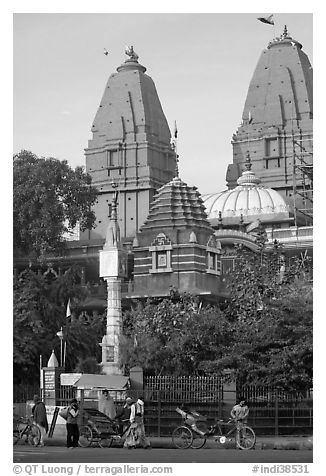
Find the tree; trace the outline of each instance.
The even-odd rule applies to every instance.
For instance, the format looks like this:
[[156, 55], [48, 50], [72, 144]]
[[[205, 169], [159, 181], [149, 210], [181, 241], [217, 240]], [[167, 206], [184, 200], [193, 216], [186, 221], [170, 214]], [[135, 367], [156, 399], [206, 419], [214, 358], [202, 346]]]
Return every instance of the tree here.
[[312, 385], [312, 298], [311, 263], [308, 259], [304, 264], [295, 258], [289, 261], [284, 272], [280, 273], [280, 253], [264, 254], [262, 262], [259, 255], [242, 252], [238, 253], [237, 265], [230, 279], [230, 303], [226, 312], [233, 327], [232, 339], [224, 350], [224, 356], [211, 364], [211, 371], [217, 371], [225, 367], [233, 369], [232, 377], [244, 383], [265, 384], [286, 390], [303, 392]]
[[61, 161], [54, 158], [40, 158], [29, 151], [23, 150], [18, 154], [14, 155], [13, 164], [13, 199], [14, 251], [27, 255], [31, 253], [37, 258], [42, 257], [49, 253], [61, 253], [64, 246], [63, 234], [75, 226], [79, 222], [81, 231], [94, 227], [95, 215], [92, 209], [98, 193], [96, 189], [91, 184], [91, 177], [83, 171], [83, 167], [76, 167], [75, 170], [71, 169], [66, 160]]
[[181, 295], [172, 291], [170, 298], [161, 301], [149, 300], [143, 305], [139, 303], [133, 310], [124, 314], [123, 324], [124, 328], [124, 336], [121, 341], [121, 364], [128, 367], [139, 365], [156, 374], [161, 373], [180, 375], [202, 373], [201, 364], [203, 360], [214, 360], [219, 356], [228, 339], [229, 325], [224, 316], [217, 307], [211, 307], [203, 308], [196, 298], [186, 293]]
[[64, 274], [52, 280], [48, 275], [37, 274], [28, 269], [14, 279], [13, 333], [14, 380], [18, 383], [23, 382], [27, 379], [28, 383], [38, 382], [39, 376], [39, 356], [42, 355], [45, 359], [49, 358], [53, 348], [58, 358], [60, 354], [60, 341], [56, 335], [62, 326], [67, 347], [66, 371], [73, 371], [78, 363], [91, 355], [100, 358], [100, 349], [99, 344], [105, 331], [105, 316], [88, 316], [88, 320], [76, 315], [72, 319], [66, 320], [66, 303], [70, 297], [74, 308], [78, 309], [78, 304], [87, 296], [87, 291], [78, 284], [80, 271], [78, 267], [72, 267]]

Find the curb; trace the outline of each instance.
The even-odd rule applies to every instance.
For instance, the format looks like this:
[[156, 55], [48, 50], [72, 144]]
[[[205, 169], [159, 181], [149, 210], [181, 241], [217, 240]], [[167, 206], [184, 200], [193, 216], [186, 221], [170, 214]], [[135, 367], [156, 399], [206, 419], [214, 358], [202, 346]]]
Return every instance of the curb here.
[[[313, 450], [313, 437], [308, 437], [300, 439], [300, 441], [288, 438], [280, 439], [272, 439], [269, 441], [260, 441], [260, 438], [258, 436], [255, 448], [257, 450]], [[170, 438], [158, 438], [152, 437], [151, 440], [152, 448], [161, 449], [175, 449]], [[46, 443], [47, 446], [65, 446], [65, 438], [54, 438], [52, 439], [48, 439]], [[208, 444], [211, 442], [207, 441], [205, 448], [208, 449], [231, 449], [230, 446], [216, 446], [216, 444]]]
[[290, 440], [284, 441], [279, 440], [267, 442], [262, 442], [257, 444], [256, 447], [259, 447], [259, 449], [266, 450], [274, 449], [277, 450], [313, 450], [313, 438], [309, 437], [301, 441]]

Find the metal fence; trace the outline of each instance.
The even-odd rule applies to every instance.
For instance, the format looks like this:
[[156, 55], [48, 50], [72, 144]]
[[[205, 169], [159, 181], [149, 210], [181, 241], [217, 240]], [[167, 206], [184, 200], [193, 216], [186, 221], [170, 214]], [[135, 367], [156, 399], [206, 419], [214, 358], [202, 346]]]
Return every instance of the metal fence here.
[[213, 376], [210, 377], [200, 376], [144, 376], [144, 391], [146, 400], [153, 401], [172, 402], [216, 402], [223, 399], [223, 382], [221, 377]]
[[250, 410], [248, 422], [255, 430], [258, 435], [272, 435], [312, 434], [313, 428], [313, 417], [312, 392], [308, 390], [303, 393], [288, 393], [282, 390], [271, 387], [252, 385], [239, 385], [226, 389], [223, 385], [223, 378], [215, 376], [204, 377], [186, 376], [182, 377], [166, 376], [145, 376], [144, 381], [144, 394], [146, 406], [146, 416], [145, 423], [148, 434], [154, 436], [169, 436], [176, 426], [181, 423], [179, 415], [175, 412], [175, 408], [183, 402], [189, 408], [196, 410], [207, 416], [208, 421], [212, 422], [218, 418], [227, 419], [230, 415], [230, 410], [240, 395], [248, 402]]
[[[313, 410], [311, 401], [306, 401], [299, 407], [295, 404], [285, 407], [279, 407], [275, 402], [273, 406], [265, 407], [261, 407], [249, 406], [250, 410], [248, 418], [248, 424], [253, 427], [257, 436], [268, 435], [311, 435], [313, 431]], [[179, 414], [175, 410], [179, 402], [149, 401], [145, 403], [145, 424], [146, 430], [149, 436], [171, 436], [174, 428], [181, 424], [181, 419]], [[208, 424], [212, 424], [217, 419], [221, 419], [228, 420], [232, 406], [222, 402], [201, 404], [188, 402], [187, 407], [200, 413], [206, 416]]]
[[259, 385], [243, 385], [237, 384], [237, 399], [239, 399], [240, 395], [249, 403], [258, 406], [262, 406], [272, 404], [277, 401], [279, 405], [287, 406], [286, 405], [298, 404], [306, 400], [312, 400], [312, 390], [308, 389], [300, 393], [298, 392], [287, 392], [283, 390], [272, 387]]

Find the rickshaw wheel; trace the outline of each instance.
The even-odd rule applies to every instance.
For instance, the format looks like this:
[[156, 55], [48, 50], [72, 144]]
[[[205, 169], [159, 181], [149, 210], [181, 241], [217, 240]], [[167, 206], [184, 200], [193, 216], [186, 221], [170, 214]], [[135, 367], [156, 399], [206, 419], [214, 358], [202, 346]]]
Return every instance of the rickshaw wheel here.
[[101, 448], [107, 448], [111, 447], [113, 440], [113, 438], [109, 436], [105, 438], [101, 438], [98, 443]]
[[78, 443], [79, 445], [80, 446], [85, 448], [90, 446], [92, 442], [93, 439], [92, 434], [92, 429], [88, 426], [85, 426], [81, 427], [79, 432], [80, 434]]

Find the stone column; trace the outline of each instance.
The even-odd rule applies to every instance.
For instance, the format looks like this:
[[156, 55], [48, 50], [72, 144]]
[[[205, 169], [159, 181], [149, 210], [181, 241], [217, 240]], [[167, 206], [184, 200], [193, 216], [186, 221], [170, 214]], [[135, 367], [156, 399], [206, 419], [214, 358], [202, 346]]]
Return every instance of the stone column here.
[[115, 277], [104, 277], [107, 284], [107, 320], [106, 333], [103, 337], [101, 345], [102, 349], [102, 363], [104, 374], [120, 374], [121, 372], [118, 366], [119, 352], [119, 338], [121, 333], [122, 323], [121, 298], [121, 282], [119, 278]]
[[121, 291], [121, 282], [120, 278], [126, 276], [127, 268], [127, 258], [126, 251], [122, 249], [120, 239], [120, 231], [117, 219], [117, 194], [115, 194], [112, 203], [112, 209], [110, 221], [107, 229], [106, 240], [103, 248], [100, 252], [100, 276], [107, 282], [107, 320], [106, 333], [103, 337], [101, 345], [102, 349], [102, 364], [104, 373], [109, 374], [121, 374], [119, 367], [119, 339], [121, 334], [122, 328]]

